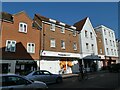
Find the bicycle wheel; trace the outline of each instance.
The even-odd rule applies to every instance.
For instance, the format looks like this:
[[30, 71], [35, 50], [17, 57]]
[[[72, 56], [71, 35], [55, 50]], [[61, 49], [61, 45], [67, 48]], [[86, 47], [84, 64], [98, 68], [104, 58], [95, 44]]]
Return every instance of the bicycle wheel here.
[[78, 76], [78, 80], [81, 81], [82, 81], [82, 77], [80, 73]]
[[88, 75], [86, 74], [84, 74], [84, 80], [87, 80], [88, 79]]

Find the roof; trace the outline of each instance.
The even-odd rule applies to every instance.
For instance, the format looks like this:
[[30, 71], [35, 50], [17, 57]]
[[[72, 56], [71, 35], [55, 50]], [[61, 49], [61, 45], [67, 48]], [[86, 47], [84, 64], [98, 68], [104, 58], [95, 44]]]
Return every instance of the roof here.
[[[35, 14], [36, 17], [42, 21], [51, 22], [50, 19], [52, 18], [48, 18], [39, 14]], [[68, 28], [73, 29], [73, 26], [66, 24], [64, 25], [67, 29]], [[62, 24], [59, 24], [62, 22], [55, 20], [57, 22], [52, 22], [55, 23], [57, 25], [64, 26]]]
[[7, 13], [5, 12], [1, 12], [0, 15], [0, 19], [10, 21], [14, 22], [13, 21], [13, 19], [12, 14]]
[[75, 26], [77, 31], [81, 31], [87, 19], [87, 17], [75, 23], [73, 26]]

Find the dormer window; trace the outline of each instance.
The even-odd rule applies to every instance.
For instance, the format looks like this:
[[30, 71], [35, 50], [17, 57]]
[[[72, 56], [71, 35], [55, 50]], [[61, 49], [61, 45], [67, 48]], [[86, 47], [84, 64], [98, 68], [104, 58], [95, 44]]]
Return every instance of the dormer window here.
[[55, 31], [55, 24], [51, 24], [50, 30]]
[[65, 33], [65, 27], [61, 27], [60, 31], [61, 29], [61, 33]]
[[73, 30], [73, 36], [76, 36], [76, 32], [77, 31]]
[[27, 33], [27, 24], [26, 23], [20, 22], [19, 25], [19, 32]]

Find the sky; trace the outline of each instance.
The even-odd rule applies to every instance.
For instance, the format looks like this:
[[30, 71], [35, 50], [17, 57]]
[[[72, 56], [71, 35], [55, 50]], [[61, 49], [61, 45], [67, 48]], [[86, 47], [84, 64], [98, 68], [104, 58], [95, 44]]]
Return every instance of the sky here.
[[70, 25], [72, 25], [77, 22], [85, 18], [85, 17], [89, 17], [91, 22], [94, 28], [95, 27], [100, 25], [104, 25], [109, 28], [110, 28], [115, 31], [116, 37], [117, 39], [118, 37], [118, 2], [2, 2], [2, 11], [7, 12], [11, 14], [13, 14], [17, 13], [21, 11], [25, 11], [33, 20], [33, 18], [36, 13], [52, 19], [54, 19], [67, 24]]

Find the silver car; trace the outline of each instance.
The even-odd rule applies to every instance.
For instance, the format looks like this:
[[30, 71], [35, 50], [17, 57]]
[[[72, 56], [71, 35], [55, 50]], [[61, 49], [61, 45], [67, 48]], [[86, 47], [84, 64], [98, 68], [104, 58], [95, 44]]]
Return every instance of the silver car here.
[[0, 89], [5, 90], [17, 90], [30, 89], [28, 88], [35, 90], [39, 89], [42, 88], [40, 89], [48, 88], [46, 84], [42, 82], [38, 81], [32, 81], [23, 77], [18, 75], [12, 74], [8, 75], [10, 74], [0, 74]]
[[62, 76], [58, 74], [53, 74], [48, 71], [44, 70], [39, 70], [41, 71], [33, 71], [26, 76], [26, 78], [37, 81], [41, 81], [47, 83], [45, 84], [54, 83], [61, 83], [62, 81]]

